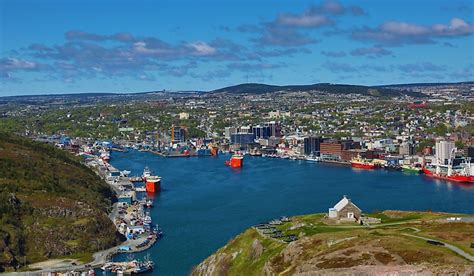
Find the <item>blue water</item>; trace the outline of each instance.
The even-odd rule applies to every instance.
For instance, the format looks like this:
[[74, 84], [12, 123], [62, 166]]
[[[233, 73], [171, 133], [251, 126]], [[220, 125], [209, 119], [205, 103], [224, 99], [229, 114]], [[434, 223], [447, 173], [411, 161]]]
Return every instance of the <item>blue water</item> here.
[[187, 275], [193, 267], [226, 243], [233, 237], [252, 225], [285, 215], [291, 216], [310, 213], [325, 212], [346, 195], [365, 212], [390, 209], [413, 210], [427, 210], [451, 212], [474, 213], [474, 185], [461, 185], [428, 178], [424, 176], [379, 170], [371, 171], [359, 170], [344, 166], [288, 160], [253, 157], [245, 157], [243, 169], [232, 169], [225, 166], [224, 162], [230, 156], [183, 158], [165, 158], [149, 153], [133, 151], [126, 153], [114, 152], [111, 157], [111, 164], [121, 170], [131, 170], [133, 175], [141, 175], [145, 166], [149, 167], [153, 173], [162, 176], [162, 192], [155, 198], [152, 219], [162, 227], [165, 235], [157, 244], [145, 253], [135, 254], [139, 258], [149, 252], [155, 263], [155, 273], [162, 275]]

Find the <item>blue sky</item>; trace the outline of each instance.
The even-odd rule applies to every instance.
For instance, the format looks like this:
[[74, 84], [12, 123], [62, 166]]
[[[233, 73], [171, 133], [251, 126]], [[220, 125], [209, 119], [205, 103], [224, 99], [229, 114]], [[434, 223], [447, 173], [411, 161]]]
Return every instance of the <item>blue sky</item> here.
[[0, 0], [0, 96], [31, 94], [94, 92], [128, 92], [162, 90], [209, 90], [245, 82], [258, 82], [276, 84], [305, 84], [323, 82], [372, 85], [414, 82], [448, 82], [474, 80], [474, 5], [472, 1], [396, 0], [335, 1], [261, 0], [140, 1], [102, 0], [79, 1], [23, 0]]

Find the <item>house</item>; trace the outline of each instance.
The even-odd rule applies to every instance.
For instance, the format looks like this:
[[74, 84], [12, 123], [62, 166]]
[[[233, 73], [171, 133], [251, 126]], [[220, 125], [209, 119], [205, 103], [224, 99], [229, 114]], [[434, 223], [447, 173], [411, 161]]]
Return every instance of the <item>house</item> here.
[[342, 199], [332, 208], [329, 208], [329, 218], [333, 219], [351, 221], [356, 221], [360, 220], [362, 212], [360, 208], [355, 205], [351, 200], [344, 195]]

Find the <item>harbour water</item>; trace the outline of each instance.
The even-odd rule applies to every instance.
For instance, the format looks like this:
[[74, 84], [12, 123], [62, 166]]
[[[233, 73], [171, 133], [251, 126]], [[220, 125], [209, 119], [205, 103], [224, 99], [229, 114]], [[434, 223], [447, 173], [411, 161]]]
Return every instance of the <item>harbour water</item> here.
[[[346, 166], [299, 161], [246, 156], [243, 169], [233, 169], [223, 164], [230, 155], [221, 155], [217, 157], [166, 158], [150, 153], [132, 151], [128, 152], [112, 152], [111, 164], [120, 170], [130, 170], [132, 175], [141, 175], [146, 165], [153, 173], [162, 177], [162, 192], [156, 195], [151, 213], [153, 221], [163, 227], [164, 237], [150, 250], [134, 255], [140, 259], [149, 252], [155, 264], [155, 273], [161, 275], [187, 275], [194, 266], [225, 244], [233, 237], [252, 225], [285, 215], [290, 216], [302, 214], [325, 212], [345, 195], [349, 197], [365, 212], [390, 209], [474, 213], [474, 185], [463, 185], [432, 179], [418, 175], [380, 170], [371, 171], [354, 169]], [[126, 259], [126, 256], [118, 256], [117, 259]]]

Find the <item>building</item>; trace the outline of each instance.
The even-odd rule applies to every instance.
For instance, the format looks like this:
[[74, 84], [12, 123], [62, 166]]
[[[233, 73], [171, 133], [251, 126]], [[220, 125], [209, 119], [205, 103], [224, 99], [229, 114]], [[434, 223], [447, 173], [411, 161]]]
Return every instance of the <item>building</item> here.
[[354, 204], [351, 200], [344, 195], [342, 199], [332, 208], [329, 208], [328, 218], [339, 220], [354, 221], [358, 221], [361, 219], [362, 213], [361, 209]]
[[186, 130], [184, 127], [176, 126], [172, 126], [171, 131], [171, 139], [173, 143], [185, 142], [186, 140]]
[[474, 160], [474, 147], [469, 147], [467, 148], [467, 152], [466, 156]]
[[233, 127], [225, 127], [224, 134], [225, 138], [229, 140], [231, 139], [231, 135], [237, 133], [237, 128]]
[[343, 145], [337, 142], [333, 142], [329, 141], [328, 142], [324, 142], [320, 143], [320, 153], [323, 154], [335, 156], [339, 156], [340, 157], [342, 155]]
[[250, 144], [254, 143], [254, 134], [252, 133], [235, 133], [231, 135], [231, 140], [230, 138], [231, 144], [237, 144], [241, 145]]
[[399, 154], [401, 155], [410, 156], [415, 154], [415, 146], [411, 143], [408, 142], [404, 142], [400, 144], [399, 150]]
[[270, 137], [271, 135], [271, 128], [268, 126], [264, 126], [258, 125], [252, 127], [252, 132], [253, 134], [255, 139], [265, 139]]
[[307, 155], [319, 155], [320, 151], [320, 145], [323, 140], [321, 137], [307, 137], [305, 138], [304, 139], [304, 154]]
[[178, 115], [180, 120], [185, 120], [189, 119], [190, 116], [189, 113], [185, 112], [180, 112]]
[[264, 125], [270, 128], [270, 136], [273, 137], [281, 137], [281, 127], [280, 122], [271, 121], [271, 122], [264, 123], [266, 124]]
[[453, 142], [445, 141], [437, 141], [435, 147], [436, 160], [441, 164], [447, 164], [448, 160], [449, 158], [450, 160], [452, 150], [455, 148], [455, 144]]

